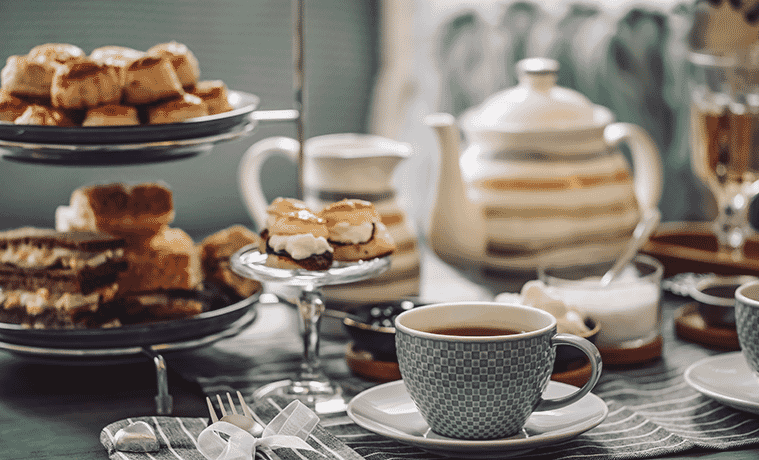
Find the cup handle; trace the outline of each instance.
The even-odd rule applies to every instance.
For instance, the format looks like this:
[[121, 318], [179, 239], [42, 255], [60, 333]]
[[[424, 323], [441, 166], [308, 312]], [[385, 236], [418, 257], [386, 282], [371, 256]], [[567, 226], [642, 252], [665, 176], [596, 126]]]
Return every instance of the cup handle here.
[[557, 409], [573, 403], [579, 400], [592, 390], [600, 377], [602, 368], [602, 359], [600, 354], [596, 347], [589, 341], [576, 335], [560, 333], [555, 335], [551, 340], [552, 346], [567, 345], [580, 349], [589, 359], [591, 366], [591, 376], [584, 386], [569, 395], [560, 398], [552, 399], [540, 399], [535, 411], [544, 411]]
[[299, 147], [299, 142], [291, 138], [278, 136], [264, 139], [252, 145], [243, 155], [238, 168], [238, 181], [240, 192], [249, 213], [260, 231], [266, 226], [268, 202], [262, 190], [260, 181], [261, 171], [265, 160], [274, 154], [280, 154], [289, 157], [293, 162], [297, 162]]
[[629, 145], [633, 161], [635, 194], [640, 208], [644, 210], [651, 208], [657, 208], [662, 194], [663, 182], [663, 168], [657, 145], [644, 129], [634, 124], [617, 122], [609, 125], [604, 129], [604, 139], [610, 147], [615, 147], [624, 141]]

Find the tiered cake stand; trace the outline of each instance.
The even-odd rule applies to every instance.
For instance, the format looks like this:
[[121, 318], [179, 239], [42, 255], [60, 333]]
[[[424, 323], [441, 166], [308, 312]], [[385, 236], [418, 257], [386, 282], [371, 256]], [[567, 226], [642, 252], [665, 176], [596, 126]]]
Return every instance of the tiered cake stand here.
[[[258, 122], [273, 121], [295, 121], [299, 140], [303, 140], [303, 97], [304, 67], [303, 38], [304, 0], [293, 0], [294, 23], [293, 40], [295, 109], [258, 111], [259, 98], [252, 94], [233, 90], [229, 92], [229, 102], [234, 107], [231, 111], [172, 124], [119, 127], [82, 127], [22, 126], [0, 121], [0, 156], [5, 160], [29, 164], [69, 166], [115, 166], [140, 165], [180, 160], [211, 153], [215, 144], [239, 139], [253, 134]], [[218, 306], [218, 301], [202, 314], [189, 318], [150, 324], [83, 330], [32, 330], [12, 324], [0, 323], [0, 349], [28, 359], [64, 363], [97, 365], [121, 360], [152, 359], [155, 364], [157, 379], [156, 413], [169, 415], [172, 411], [172, 399], [168, 390], [167, 371], [163, 353], [202, 347], [238, 334], [253, 323], [256, 317], [255, 305], [258, 299], [257, 295]], [[298, 165], [302, 172], [302, 153]]]

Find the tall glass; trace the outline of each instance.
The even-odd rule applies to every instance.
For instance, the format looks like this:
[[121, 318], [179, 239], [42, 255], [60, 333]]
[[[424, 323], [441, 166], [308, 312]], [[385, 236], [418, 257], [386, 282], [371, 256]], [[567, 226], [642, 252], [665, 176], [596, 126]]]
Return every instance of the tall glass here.
[[713, 226], [718, 245], [718, 257], [739, 260], [743, 257], [743, 248], [746, 240], [753, 232], [749, 222], [749, 206], [759, 190], [759, 75], [759, 56], [747, 52], [724, 56], [694, 53], [689, 54], [690, 61], [691, 127], [690, 135], [692, 168], [696, 175], [713, 193], [718, 206], [718, 213]]
[[325, 305], [322, 287], [332, 285], [350, 283], [374, 277], [387, 271], [391, 264], [389, 256], [365, 261], [353, 262], [334, 262], [329, 270], [313, 271], [301, 269], [290, 270], [266, 266], [267, 254], [261, 253], [254, 244], [241, 249], [230, 258], [231, 267], [237, 274], [266, 283], [288, 287], [297, 292], [294, 303], [297, 307], [302, 328], [303, 356], [299, 372], [291, 379], [271, 383], [256, 390], [252, 396], [256, 400], [275, 395], [292, 400], [299, 400], [320, 414], [344, 411], [347, 403], [341, 387], [323, 372], [319, 358], [320, 322]]

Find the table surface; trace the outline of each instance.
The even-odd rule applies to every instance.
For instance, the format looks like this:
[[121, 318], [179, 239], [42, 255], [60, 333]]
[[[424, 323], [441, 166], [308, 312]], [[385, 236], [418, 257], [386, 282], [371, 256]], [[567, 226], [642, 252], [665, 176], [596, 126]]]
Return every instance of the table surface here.
[[[101, 460], [108, 457], [99, 440], [100, 430], [108, 424], [125, 418], [155, 414], [156, 374], [152, 361], [147, 360], [129, 363], [89, 366], [42, 363], [20, 358], [0, 351], [0, 458], [6, 460], [34, 459], [43, 460]], [[427, 293], [445, 293], [450, 299], [483, 298], [493, 297], [493, 288], [486, 288], [441, 263], [433, 257], [424, 255], [422, 297]], [[173, 366], [185, 366], [192, 362], [193, 352], [181, 352], [175, 360], [173, 355], [166, 355], [169, 371], [169, 386], [174, 402], [173, 416], [206, 417], [207, 411], [203, 394], [199, 386], [182, 378]], [[272, 329], [266, 326], [272, 318], [276, 318], [280, 327], [295, 322], [290, 307], [277, 303], [259, 305], [263, 320], [252, 325], [264, 334]], [[684, 454], [662, 457], [670, 459], [759, 459], [759, 448], [719, 452], [709, 451], [690, 451]], [[667, 308], [675, 308], [687, 300], [670, 295], [666, 297]], [[498, 285], [496, 292], [504, 288]]]

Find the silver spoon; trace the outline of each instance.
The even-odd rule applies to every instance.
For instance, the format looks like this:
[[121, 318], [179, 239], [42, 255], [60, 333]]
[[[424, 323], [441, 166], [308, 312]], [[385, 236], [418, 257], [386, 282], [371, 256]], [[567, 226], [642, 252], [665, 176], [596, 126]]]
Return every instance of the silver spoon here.
[[643, 217], [634, 230], [632, 238], [628, 243], [623, 252], [617, 259], [613, 265], [602, 277], [600, 283], [602, 287], [608, 286], [619, 274], [624, 267], [634, 258], [641, 247], [645, 244], [656, 229], [661, 219], [661, 212], [656, 208], [650, 208], [644, 212]]

